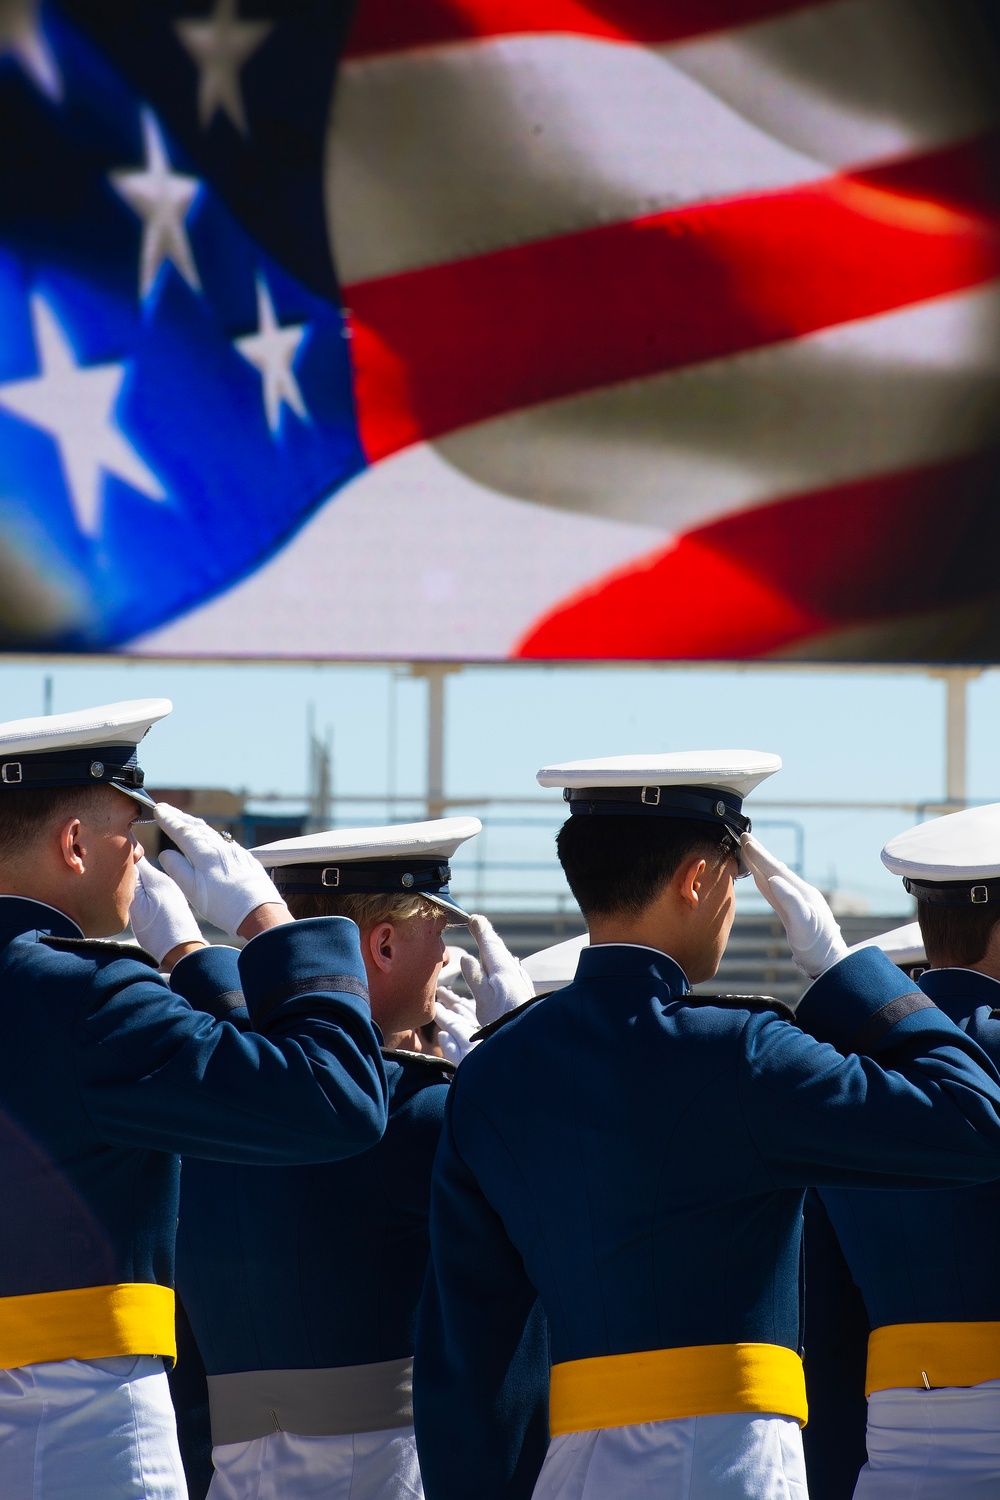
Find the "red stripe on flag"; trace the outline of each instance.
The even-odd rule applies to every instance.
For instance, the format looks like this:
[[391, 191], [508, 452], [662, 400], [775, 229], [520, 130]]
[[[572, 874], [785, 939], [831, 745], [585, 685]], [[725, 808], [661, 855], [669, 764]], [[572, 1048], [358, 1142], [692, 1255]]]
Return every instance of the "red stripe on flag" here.
[[1000, 222], [1000, 179], [997, 137], [991, 136], [921, 158], [792, 190], [702, 205], [357, 284], [344, 291], [351, 312], [359, 426], [371, 461], [416, 441], [542, 402], [768, 345], [988, 282], [1000, 274]]
[[362, 0], [346, 46], [344, 57], [361, 57], [415, 47], [514, 34], [558, 33], [591, 36], [614, 42], [655, 44], [742, 26], [788, 12], [810, 8], [830, 0]]
[[676, 543], [602, 579], [557, 606], [527, 632], [511, 655], [539, 659], [745, 659], [772, 653], [833, 630], [971, 604], [1000, 590], [993, 563], [1000, 540], [1000, 511], [996, 505], [1000, 455], [994, 452], [922, 469], [847, 484], [732, 516], [682, 536]]

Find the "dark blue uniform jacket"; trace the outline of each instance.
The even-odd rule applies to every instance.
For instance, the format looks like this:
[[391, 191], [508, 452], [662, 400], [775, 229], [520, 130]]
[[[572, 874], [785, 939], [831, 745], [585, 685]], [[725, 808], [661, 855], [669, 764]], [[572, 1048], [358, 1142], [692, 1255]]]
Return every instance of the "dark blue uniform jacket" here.
[[[824, 1191], [823, 1198], [855, 1281], [862, 1291], [872, 1328], [901, 1323], [1000, 1321], [1000, 1278], [997, 1273], [997, 1250], [1000, 1245], [1000, 1181], [931, 1195], [902, 1192]], [[920, 979], [920, 988], [1000, 1065], [1000, 983], [974, 970], [951, 968], [927, 971]]]
[[549, 1364], [638, 1351], [749, 1341], [800, 1347], [799, 1255], [803, 1191], [809, 1184], [932, 1187], [987, 1179], [1000, 1169], [1000, 1094], [997, 1073], [969, 1036], [921, 996], [882, 953], [868, 950], [845, 959], [810, 987], [794, 1024], [766, 1009], [699, 1004], [676, 963], [662, 953], [630, 944], [584, 949], [574, 984], [523, 1011], [466, 1058], [450, 1093], [432, 1193], [431, 1259], [418, 1328], [413, 1405], [427, 1500], [530, 1496], [546, 1448]]
[[805, 1198], [803, 1234], [804, 1305], [803, 1328], [803, 1358], [809, 1417], [802, 1435], [810, 1500], [852, 1500], [859, 1472], [866, 1461], [867, 1400], [865, 1394], [865, 1371], [870, 1327], [863, 1299], [853, 1279], [818, 1191], [811, 1188]]
[[[260, 1035], [246, 1034], [193, 1008], [129, 947], [84, 940], [74, 922], [48, 906], [20, 898], [0, 897], [0, 1200], [4, 1207], [0, 1245], [0, 1298], [126, 1283], [172, 1284], [179, 1180], [179, 1156], [283, 1165], [344, 1157], [371, 1147], [384, 1130], [386, 1086], [377, 1036], [371, 1024], [357, 927], [341, 917], [289, 924], [256, 936], [238, 957], [242, 988]], [[196, 952], [177, 968], [202, 963]]]
[[[369, 1364], [413, 1356], [417, 1309], [428, 1256], [428, 1223], [431, 1175], [452, 1067], [439, 1059], [389, 1052], [384, 1061], [389, 1093], [388, 1125], [379, 1144], [349, 1160], [275, 1170], [190, 1160], [184, 1163], [178, 1245], [177, 1285], [209, 1375], [255, 1370], [325, 1368]], [[217, 950], [216, 990], [233, 995], [240, 976], [222, 972], [227, 950]], [[195, 987], [185, 989], [193, 1003], [215, 1008], [219, 1000], [198, 974]]]

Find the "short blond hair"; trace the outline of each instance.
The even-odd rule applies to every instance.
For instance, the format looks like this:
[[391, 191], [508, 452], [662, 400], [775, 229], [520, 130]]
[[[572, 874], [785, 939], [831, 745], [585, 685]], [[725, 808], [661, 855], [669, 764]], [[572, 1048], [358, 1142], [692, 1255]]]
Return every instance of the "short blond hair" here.
[[361, 930], [369, 930], [383, 922], [398, 924], [416, 916], [433, 917], [441, 914], [442, 909], [422, 894], [356, 893], [339, 895], [314, 892], [290, 894], [285, 898], [288, 908], [296, 919], [335, 915], [344, 916], [354, 921]]

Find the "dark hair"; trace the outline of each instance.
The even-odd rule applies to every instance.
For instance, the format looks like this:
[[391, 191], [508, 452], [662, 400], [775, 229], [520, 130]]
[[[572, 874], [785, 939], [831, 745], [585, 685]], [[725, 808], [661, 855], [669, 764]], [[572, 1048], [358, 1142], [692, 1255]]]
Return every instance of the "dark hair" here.
[[981, 905], [948, 906], [922, 901], [917, 904], [917, 916], [929, 964], [933, 967], [967, 967], [981, 961], [985, 954], [993, 930], [1000, 918], [1000, 903], [988, 903]]
[[700, 821], [653, 816], [579, 815], [570, 817], [557, 834], [557, 853], [571, 890], [585, 916], [598, 915], [636, 916], [649, 905], [686, 860], [697, 856], [722, 863], [735, 852], [732, 836]]
[[66, 786], [50, 788], [4, 788], [0, 793], [0, 862], [7, 863], [12, 857], [24, 853], [46, 831], [73, 816], [86, 816], [92, 812], [96, 798], [105, 795], [111, 788], [104, 786]]
[[306, 892], [289, 894], [284, 899], [295, 920], [326, 916], [345, 916], [356, 922], [360, 929], [370, 929], [385, 921], [399, 923], [412, 916], [439, 915], [440, 909], [420, 894], [386, 893], [367, 894], [361, 893], [337, 895], [333, 893]]

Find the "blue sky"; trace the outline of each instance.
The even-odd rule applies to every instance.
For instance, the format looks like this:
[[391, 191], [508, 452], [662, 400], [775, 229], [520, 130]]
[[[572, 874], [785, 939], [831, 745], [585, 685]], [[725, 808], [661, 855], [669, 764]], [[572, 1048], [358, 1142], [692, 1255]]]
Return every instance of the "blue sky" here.
[[[730, 746], [775, 751], [783, 757], [785, 769], [762, 788], [756, 800], [934, 801], [944, 794], [944, 685], [920, 672], [543, 667], [515, 664], [464, 670], [449, 679], [446, 789], [451, 795], [542, 796], [533, 777], [540, 764], [583, 756]], [[333, 730], [335, 790], [383, 798], [394, 777], [396, 792], [420, 797], [425, 785], [426, 686], [399, 667], [346, 665], [302, 666], [174, 665], [115, 659], [104, 662], [0, 659], [0, 717], [7, 720], [42, 712], [45, 676], [52, 676], [55, 712], [128, 697], [167, 696], [175, 703], [174, 715], [152, 731], [142, 750], [148, 780], [155, 785], [226, 786], [255, 793], [303, 793], [307, 782], [306, 725], [311, 704], [319, 731]], [[762, 837], [787, 859], [795, 850], [795, 833], [781, 820], [798, 822], [804, 842], [805, 874], [820, 884], [860, 896], [877, 912], [908, 911], [907, 897], [877, 859], [884, 840], [916, 819], [905, 811], [804, 811], [760, 806], [754, 820]], [[1000, 672], [987, 672], [969, 690], [969, 798], [1000, 801]], [[488, 858], [547, 865], [559, 799], [548, 793], [552, 809], [521, 809], [542, 821], [536, 828], [496, 827], [488, 837]], [[552, 884], [541, 872], [508, 871], [503, 878], [509, 891]], [[337, 822], [383, 822], [386, 808], [378, 803], [338, 814]], [[388, 744], [393, 700], [396, 727], [394, 767]], [[398, 817], [420, 816], [417, 805], [399, 810]]]

